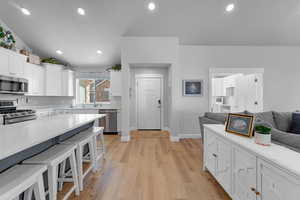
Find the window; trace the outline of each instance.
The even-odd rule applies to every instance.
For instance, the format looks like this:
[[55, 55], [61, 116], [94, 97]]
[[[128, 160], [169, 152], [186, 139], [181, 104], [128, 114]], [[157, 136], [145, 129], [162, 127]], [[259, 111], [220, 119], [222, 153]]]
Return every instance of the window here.
[[104, 79], [76, 79], [77, 91], [76, 100], [77, 104], [91, 104], [103, 102], [108, 102], [110, 101], [109, 94], [110, 84], [110, 80]]

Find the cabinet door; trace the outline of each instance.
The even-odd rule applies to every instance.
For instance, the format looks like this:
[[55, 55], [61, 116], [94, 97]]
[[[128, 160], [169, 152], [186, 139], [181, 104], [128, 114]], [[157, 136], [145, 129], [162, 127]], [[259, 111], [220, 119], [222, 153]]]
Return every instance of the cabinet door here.
[[24, 69], [24, 76], [28, 81], [28, 91], [27, 95], [35, 95], [36, 91], [36, 84], [37, 86], [36, 77], [37, 79], [35, 72], [34, 65], [29, 63], [26, 63]]
[[24, 73], [24, 66], [26, 62], [26, 57], [22, 55], [20, 55], [13, 53], [14, 54], [10, 54], [9, 59], [9, 71], [10, 75], [18, 77], [23, 77]]
[[209, 130], [205, 130], [205, 137], [204, 141], [205, 145], [205, 167], [210, 171], [212, 175], [216, 176], [216, 172], [217, 156], [217, 137], [212, 133]]
[[232, 149], [232, 177], [233, 184], [232, 193], [233, 199], [238, 200], [256, 200], [256, 196], [255, 192], [256, 188], [256, 157], [242, 149], [234, 146]]
[[36, 66], [36, 72], [35, 72], [37, 80], [36, 89], [36, 94], [40, 96], [44, 96], [45, 94], [45, 71], [44, 67], [38, 66]]
[[47, 65], [46, 68], [45, 76], [46, 80], [46, 87], [45, 85], [46, 91], [46, 95], [49, 96], [61, 96], [62, 94], [62, 66], [58, 65]]
[[230, 143], [226, 142], [219, 138], [218, 140], [218, 144], [217, 163], [216, 174], [216, 178], [225, 190], [227, 192], [230, 194], [231, 192], [231, 147]]
[[122, 94], [122, 72], [112, 72], [114, 71], [110, 72], [111, 79], [110, 82], [110, 95], [113, 96], [121, 96]]
[[9, 75], [9, 55], [5, 50], [1, 49], [0, 50], [0, 75], [7, 75], [5, 76]]
[[257, 176], [258, 188], [258, 192], [260, 192], [260, 195], [258, 195], [258, 200], [299, 200], [300, 196], [300, 179], [297, 179], [293, 176], [268, 163], [261, 160], [258, 160], [258, 171]]
[[62, 95], [65, 96], [74, 96], [74, 72], [70, 70], [63, 70], [62, 77]]

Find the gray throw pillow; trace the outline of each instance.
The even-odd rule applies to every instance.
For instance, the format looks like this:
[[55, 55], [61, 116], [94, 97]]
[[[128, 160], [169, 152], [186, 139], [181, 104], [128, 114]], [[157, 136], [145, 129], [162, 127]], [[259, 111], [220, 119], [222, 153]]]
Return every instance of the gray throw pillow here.
[[293, 133], [298, 134], [300, 134], [300, 113], [298, 112], [296, 112], [292, 114], [292, 118], [291, 129], [290, 131]]
[[274, 120], [276, 124], [277, 129], [278, 129], [285, 132], [289, 132], [291, 128], [292, 118], [292, 113], [290, 112], [273, 112], [274, 118]]
[[273, 117], [273, 112], [271, 111], [267, 111], [269, 112], [264, 112], [256, 113], [254, 114], [255, 118], [255, 124], [268, 123], [270, 126], [275, 127], [276, 127]]
[[216, 113], [206, 112], [204, 116], [210, 119], [218, 121], [224, 124], [227, 118], [228, 113]]

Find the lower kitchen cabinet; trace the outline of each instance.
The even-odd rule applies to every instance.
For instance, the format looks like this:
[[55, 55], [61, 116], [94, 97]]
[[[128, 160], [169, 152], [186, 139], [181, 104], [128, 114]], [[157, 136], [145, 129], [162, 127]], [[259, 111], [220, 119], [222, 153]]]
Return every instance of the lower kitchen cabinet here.
[[249, 153], [238, 147], [234, 146], [232, 149], [232, 196], [233, 196], [235, 200], [254, 200], [256, 199], [256, 195], [254, 191], [252, 190], [256, 188], [256, 157]]
[[[203, 168], [209, 171], [220, 184], [233, 200], [300, 200], [300, 172], [299, 167], [300, 161], [300, 157], [298, 153], [286, 148], [281, 147], [275, 144], [268, 147], [258, 146], [251, 138], [247, 138], [227, 133], [224, 130], [224, 126], [218, 125], [205, 125], [204, 132], [204, 164]], [[291, 165], [292, 162], [296, 165]]]

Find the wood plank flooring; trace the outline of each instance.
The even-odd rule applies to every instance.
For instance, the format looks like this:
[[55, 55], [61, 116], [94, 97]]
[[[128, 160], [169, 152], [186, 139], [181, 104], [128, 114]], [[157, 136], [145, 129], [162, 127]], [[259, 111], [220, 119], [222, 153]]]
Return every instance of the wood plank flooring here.
[[86, 179], [84, 186], [84, 191], [77, 197], [73, 195], [70, 199], [75, 200], [229, 200], [229, 197], [208, 172], [202, 172], [202, 145], [199, 139], [186, 139], [176, 143], [171, 143], [169, 140], [168, 132], [152, 131], [136, 131], [131, 134], [133, 139], [128, 143], [121, 143], [119, 136], [115, 136], [109, 135], [105, 137], [107, 144], [108, 153], [103, 170], [95, 174], [91, 173]]

